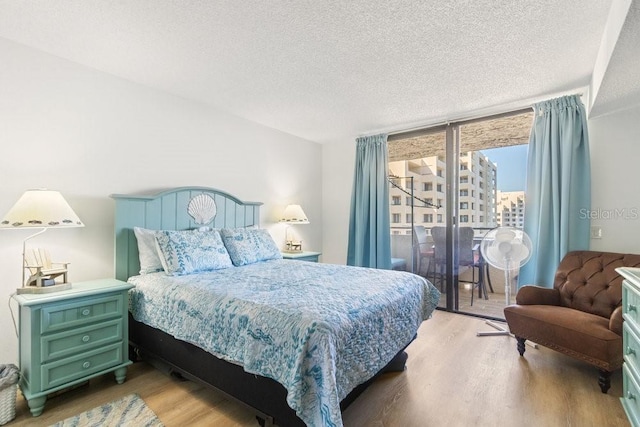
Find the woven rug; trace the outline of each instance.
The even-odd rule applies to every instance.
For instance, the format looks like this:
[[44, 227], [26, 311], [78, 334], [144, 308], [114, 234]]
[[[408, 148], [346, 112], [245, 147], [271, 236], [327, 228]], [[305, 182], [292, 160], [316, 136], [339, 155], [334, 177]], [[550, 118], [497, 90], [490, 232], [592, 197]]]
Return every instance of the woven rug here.
[[137, 394], [131, 394], [122, 398], [84, 412], [78, 415], [71, 417], [52, 425], [51, 427], [83, 427], [87, 426], [104, 427], [128, 426], [135, 427], [163, 427], [163, 425], [154, 413]]

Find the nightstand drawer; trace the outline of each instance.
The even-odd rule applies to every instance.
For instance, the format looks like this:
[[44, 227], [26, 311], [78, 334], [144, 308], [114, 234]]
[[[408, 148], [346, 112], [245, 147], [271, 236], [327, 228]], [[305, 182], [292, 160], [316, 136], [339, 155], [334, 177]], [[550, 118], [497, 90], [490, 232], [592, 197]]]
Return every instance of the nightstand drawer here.
[[45, 333], [78, 326], [93, 322], [104, 320], [118, 316], [121, 317], [124, 312], [124, 299], [121, 293], [104, 297], [96, 298], [86, 298], [75, 300], [73, 303], [49, 305], [42, 308], [41, 327], [41, 333]]
[[119, 318], [113, 320], [81, 328], [43, 336], [41, 340], [41, 361], [45, 362], [79, 353], [117, 341], [122, 341], [123, 337], [123, 320]]
[[303, 252], [282, 252], [283, 259], [312, 262], [318, 262], [321, 254], [320, 252], [310, 252], [307, 251]]
[[306, 256], [295, 258], [294, 259], [294, 260], [301, 261], [314, 262], [318, 262], [319, 255], [310, 255], [310, 256]]
[[110, 368], [123, 362], [122, 349], [122, 343], [116, 343], [105, 347], [96, 349], [76, 356], [42, 365], [42, 386], [43, 390], [49, 389], [101, 371]]

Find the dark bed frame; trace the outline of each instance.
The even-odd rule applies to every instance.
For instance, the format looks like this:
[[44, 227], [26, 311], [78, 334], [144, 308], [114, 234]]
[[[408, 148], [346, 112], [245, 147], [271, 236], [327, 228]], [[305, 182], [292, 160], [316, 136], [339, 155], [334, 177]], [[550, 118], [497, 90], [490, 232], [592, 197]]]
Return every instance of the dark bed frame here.
[[[306, 425], [286, 403], [287, 391], [281, 384], [272, 379], [248, 373], [240, 366], [220, 359], [192, 344], [179, 340], [164, 332], [134, 320], [130, 314], [129, 319], [129, 340], [132, 351], [130, 357], [135, 360], [139, 358], [162, 363], [173, 373], [188, 379], [202, 383], [219, 391], [229, 397], [246, 405], [254, 411], [260, 426], [298, 427]], [[137, 244], [133, 231], [134, 226], [152, 229], [179, 230], [198, 228], [203, 225], [194, 222], [187, 212], [188, 203], [197, 195], [206, 194], [215, 200], [217, 215], [209, 225], [214, 228], [258, 226], [260, 202], [244, 202], [222, 191], [204, 187], [182, 187], [150, 196], [130, 195], [112, 195], [116, 202], [115, 225], [115, 268], [116, 278], [125, 281], [140, 271]], [[407, 355], [403, 348], [384, 368], [373, 377], [353, 390], [340, 404], [343, 411], [379, 375], [386, 372], [400, 372], [404, 370]]]

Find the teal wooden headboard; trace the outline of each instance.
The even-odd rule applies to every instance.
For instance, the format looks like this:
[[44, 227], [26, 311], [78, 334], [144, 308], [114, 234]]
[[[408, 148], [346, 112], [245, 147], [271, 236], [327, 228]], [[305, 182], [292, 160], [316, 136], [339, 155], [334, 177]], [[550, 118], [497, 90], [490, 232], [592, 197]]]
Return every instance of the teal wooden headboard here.
[[[127, 195], [115, 194], [110, 196], [116, 201], [115, 214], [115, 275], [117, 279], [125, 281], [130, 277], [139, 274], [140, 267], [139, 262], [137, 243], [133, 230], [134, 226], [157, 230], [182, 230], [198, 228], [205, 225], [216, 228], [259, 226], [260, 210], [261, 202], [245, 202], [225, 192], [211, 188], [203, 187], [181, 187], [150, 195]], [[203, 194], [209, 196], [200, 198], [209, 203], [211, 198], [215, 203], [216, 214], [212, 221], [200, 225], [188, 211], [190, 203], [198, 196]]]

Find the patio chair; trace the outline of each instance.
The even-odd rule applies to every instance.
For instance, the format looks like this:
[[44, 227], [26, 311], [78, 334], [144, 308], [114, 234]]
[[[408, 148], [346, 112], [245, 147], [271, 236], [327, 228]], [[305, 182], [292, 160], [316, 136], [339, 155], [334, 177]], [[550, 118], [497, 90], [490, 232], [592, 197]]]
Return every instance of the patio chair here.
[[426, 229], [424, 226], [418, 225], [414, 225], [414, 250], [416, 254], [417, 266], [417, 273], [426, 277], [432, 266], [433, 250], [433, 244], [429, 241]]

